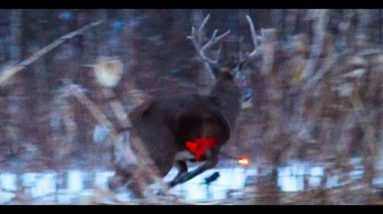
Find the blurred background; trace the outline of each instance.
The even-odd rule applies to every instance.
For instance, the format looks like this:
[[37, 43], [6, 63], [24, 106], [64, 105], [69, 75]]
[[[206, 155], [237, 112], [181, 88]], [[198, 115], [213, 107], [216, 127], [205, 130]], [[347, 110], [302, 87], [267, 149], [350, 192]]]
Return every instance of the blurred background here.
[[[199, 26], [206, 15], [210, 13], [207, 36], [218, 28], [221, 33], [230, 29], [232, 33], [223, 41], [221, 62], [230, 57], [253, 49], [246, 14], [253, 19], [256, 32], [261, 36], [261, 29], [267, 29], [270, 34], [263, 42], [265, 51], [245, 68], [245, 80], [251, 89], [242, 109], [230, 141], [222, 150], [234, 156], [243, 155], [251, 159], [249, 166], [240, 166], [234, 161], [223, 157], [217, 167], [172, 190], [176, 200], [168, 203], [195, 203], [226, 204], [382, 204], [383, 170], [382, 120], [383, 42], [383, 10], [340, 9], [334, 10], [246, 9], [216, 10], [212, 9], [164, 10], [129, 9], [99, 10], [70, 9], [42, 10], [2, 10], [0, 12], [0, 75], [60, 37], [89, 23], [102, 20], [102, 24], [73, 37], [27, 66], [7, 81], [0, 89], [0, 202], [6, 204], [59, 204], [142, 203], [123, 196], [116, 196], [106, 190], [106, 181], [113, 173], [111, 157], [113, 143], [108, 137], [108, 129], [97, 123], [87, 109], [73, 98], [64, 96], [64, 79], [68, 79], [81, 87], [86, 95], [108, 116], [111, 112], [108, 102], [94, 78], [94, 67], [99, 57], [113, 57], [123, 64], [122, 80], [114, 89], [115, 96], [127, 111], [148, 98], [155, 96], [206, 92], [209, 84], [191, 41], [186, 38], [191, 32], [192, 26]], [[203, 178], [218, 170], [221, 175], [215, 182], [203, 185]]]

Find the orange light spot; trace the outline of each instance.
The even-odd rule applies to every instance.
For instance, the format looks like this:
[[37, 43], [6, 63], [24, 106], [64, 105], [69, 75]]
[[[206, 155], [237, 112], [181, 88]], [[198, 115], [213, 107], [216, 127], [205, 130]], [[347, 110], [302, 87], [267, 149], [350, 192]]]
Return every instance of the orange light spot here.
[[248, 165], [250, 162], [248, 158], [244, 157], [241, 157], [238, 159], [238, 163], [242, 165]]

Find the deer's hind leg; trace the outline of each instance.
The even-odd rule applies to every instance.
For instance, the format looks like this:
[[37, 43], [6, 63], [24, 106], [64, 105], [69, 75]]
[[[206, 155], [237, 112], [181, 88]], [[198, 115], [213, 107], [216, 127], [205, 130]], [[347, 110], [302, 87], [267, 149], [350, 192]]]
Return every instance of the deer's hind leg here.
[[221, 146], [219, 146], [212, 148], [209, 152], [210, 154], [206, 162], [202, 165], [196, 169], [192, 171], [181, 174], [178, 174], [176, 178], [174, 179], [169, 183], [170, 187], [173, 187], [177, 185], [185, 182], [191, 179], [205, 171], [209, 169], [215, 167], [218, 162], [218, 158], [220, 147]]

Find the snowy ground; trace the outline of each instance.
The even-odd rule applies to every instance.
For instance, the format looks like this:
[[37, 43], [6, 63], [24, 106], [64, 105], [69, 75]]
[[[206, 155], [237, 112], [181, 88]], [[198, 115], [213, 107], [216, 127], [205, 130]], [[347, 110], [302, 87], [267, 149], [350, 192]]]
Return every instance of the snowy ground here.
[[[89, 171], [85, 171], [77, 169], [70, 169], [66, 170], [56, 171], [31, 172], [19, 174], [4, 172], [0, 174], [0, 204], [11, 203], [13, 198], [15, 201], [16, 191], [21, 189], [25, 198], [34, 198], [33, 203], [42, 204], [51, 203], [60, 204], [81, 203], [81, 199], [91, 195], [95, 189], [101, 190], [107, 188], [107, 181], [109, 177], [113, 175], [112, 171], [99, 170]], [[253, 167], [234, 167], [230, 168], [219, 168], [208, 170], [195, 178], [170, 190], [171, 194], [176, 195], [187, 201], [214, 200], [225, 199], [228, 192], [235, 192], [243, 189], [249, 177], [256, 177], [257, 173], [257, 169]], [[323, 168], [320, 166], [315, 166], [299, 163], [294, 163], [278, 169], [278, 185], [282, 191], [299, 191], [303, 190], [303, 178], [304, 174], [308, 175], [310, 186], [314, 187], [319, 185], [321, 175], [323, 175]], [[219, 178], [208, 186], [204, 184], [205, 178], [215, 172], [220, 172]], [[175, 176], [176, 170], [172, 169], [164, 179], [166, 182]], [[336, 185], [337, 180], [334, 177], [329, 185]], [[122, 197], [128, 200], [129, 194], [121, 194]]]

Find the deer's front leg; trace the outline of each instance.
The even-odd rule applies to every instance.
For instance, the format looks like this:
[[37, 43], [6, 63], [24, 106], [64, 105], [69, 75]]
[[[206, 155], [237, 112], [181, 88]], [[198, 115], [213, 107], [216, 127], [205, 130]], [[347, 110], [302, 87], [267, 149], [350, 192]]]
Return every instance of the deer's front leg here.
[[202, 165], [196, 169], [190, 172], [185, 173], [181, 174], [180, 173], [169, 183], [170, 187], [173, 187], [181, 183], [183, 183], [191, 179], [200, 174], [208, 169], [213, 168], [218, 162], [218, 160], [219, 148], [214, 148], [208, 151], [208, 156], [209, 156], [206, 162]]

